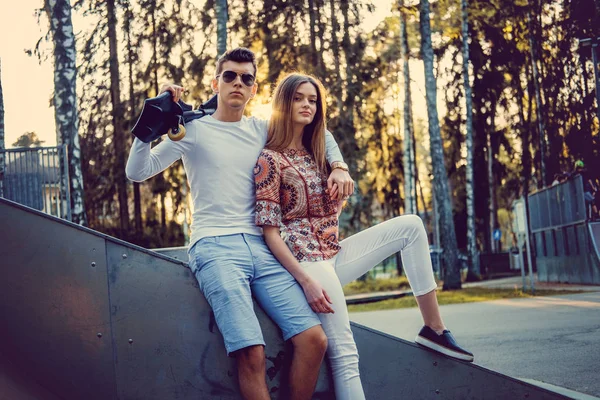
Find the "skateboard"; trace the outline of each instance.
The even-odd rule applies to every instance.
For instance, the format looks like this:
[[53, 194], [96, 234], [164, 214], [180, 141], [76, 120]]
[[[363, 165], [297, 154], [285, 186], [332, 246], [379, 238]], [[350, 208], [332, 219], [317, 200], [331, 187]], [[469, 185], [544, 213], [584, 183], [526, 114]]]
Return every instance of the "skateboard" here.
[[143, 108], [137, 121], [132, 129], [132, 133], [143, 142], [148, 143], [160, 138], [162, 135], [167, 134], [171, 140], [176, 141], [182, 140], [186, 133], [185, 124], [190, 121], [215, 113], [217, 106], [217, 94], [213, 95], [209, 100], [201, 104], [199, 108], [194, 110], [192, 106], [180, 100], [176, 104], [173, 100], [171, 92], [164, 92], [158, 96], [151, 98], [145, 100]]

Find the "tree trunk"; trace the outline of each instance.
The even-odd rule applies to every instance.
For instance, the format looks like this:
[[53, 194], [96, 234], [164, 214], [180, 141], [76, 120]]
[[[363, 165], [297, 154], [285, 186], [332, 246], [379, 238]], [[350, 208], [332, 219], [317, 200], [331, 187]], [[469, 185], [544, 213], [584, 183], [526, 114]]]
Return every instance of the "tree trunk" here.
[[227, 51], [227, 31], [228, 13], [228, 9], [227, 0], [215, 0], [215, 11], [217, 19], [217, 52], [219, 57], [220, 56]]
[[517, 93], [518, 105], [518, 112], [520, 124], [520, 131], [523, 151], [522, 158], [522, 196], [526, 197], [529, 190], [529, 183], [531, 172], [530, 134], [528, 123], [525, 117], [523, 101], [524, 97], [524, 92], [521, 83], [520, 77], [517, 71], [512, 80], [515, 82], [515, 88]]
[[309, 29], [310, 31], [310, 45], [311, 53], [309, 57], [312, 66], [318, 71], [319, 69], [317, 52], [316, 45], [316, 31], [315, 29], [316, 25], [315, 8], [315, 4], [314, 0], [308, 0]]
[[5, 170], [5, 153], [2, 151], [5, 150], [5, 135], [4, 114], [4, 110], [3, 93], [1, 81], [1, 58], [0, 61], [0, 197], [4, 197], [4, 190], [3, 181]]
[[323, 55], [325, 51], [325, 39], [326, 25], [321, 15], [322, 10], [325, 10], [324, 0], [315, 0], [315, 15], [317, 23], [319, 30], [317, 37], [319, 41], [319, 45], [317, 48], [317, 63], [316, 76], [323, 80], [326, 78], [327, 71], [326, 70]]
[[416, 175], [417, 179], [415, 185], [418, 189], [419, 196], [421, 200], [423, 207], [423, 215], [425, 223], [431, 223], [428, 211], [427, 210], [427, 204], [426, 206], [423, 190], [423, 186], [419, 179], [418, 178], [418, 171]]
[[[412, 135], [411, 140], [412, 144], [413, 166], [412, 164], [413, 170], [413, 176], [414, 198], [414, 202], [415, 212], [418, 216], [419, 212], [418, 199], [417, 187], [419, 180], [419, 170], [417, 158], [417, 150], [415, 137], [414, 124], [411, 129], [411, 133]], [[427, 220], [427, 212], [426, 207], [423, 200], [424, 216]], [[412, 114], [412, 103], [411, 105], [411, 116]], [[412, 123], [412, 117], [411, 119], [411, 125]]]
[[434, 60], [434, 54], [431, 39], [430, 14], [429, 0], [420, 0], [420, 9], [421, 50], [424, 63], [427, 108], [429, 123], [430, 146], [433, 171], [435, 192], [441, 232], [441, 242], [443, 250], [442, 257], [445, 270], [444, 279], [444, 290], [461, 289], [460, 267], [458, 261], [456, 234], [454, 226], [451, 201], [449, 193], [448, 179], [446, 170], [437, 107], [437, 96], [436, 79], [433, 72]]
[[[242, 41], [242, 45], [247, 48], [251, 47], [252, 42], [251, 31], [251, 27], [249, 24], [245, 24], [245, 36]], [[250, 13], [249, 9], [250, 5], [250, 0], [243, 0], [242, 3], [243, 4], [241, 16], [241, 21], [249, 21], [250, 17]]]
[[[152, 183], [153, 185], [153, 194], [158, 194], [161, 213], [160, 214], [160, 224], [161, 222], [160, 239], [162, 245], [167, 237], [167, 230], [166, 213], [164, 205], [164, 200], [167, 190], [167, 185], [163, 173], [159, 173], [154, 179]], [[158, 95], [159, 90], [158, 75], [158, 45], [157, 40], [158, 36], [156, 24], [156, 7], [154, 4], [151, 15], [152, 35], [153, 57], [152, 55], [153, 82], [155, 94]]]
[[406, 16], [404, 8], [404, 1], [400, 0], [400, 26], [401, 56], [403, 60], [404, 100], [404, 108], [403, 112], [404, 122], [403, 158], [404, 178], [404, 190], [405, 194], [404, 205], [406, 214], [413, 214], [417, 213], [416, 201], [415, 174], [415, 159], [413, 138], [412, 107], [410, 83], [409, 56], [410, 58], [406, 22]]
[[343, 19], [343, 32], [342, 47], [344, 51], [346, 62], [346, 94], [343, 103], [343, 107], [340, 111], [340, 128], [344, 135], [344, 139], [341, 143], [341, 150], [349, 159], [350, 172], [353, 176], [357, 176], [357, 167], [355, 159], [355, 155], [358, 149], [356, 142], [355, 134], [354, 113], [355, 97], [358, 93], [357, 83], [354, 83], [354, 63], [357, 57], [357, 49], [352, 44], [350, 37], [349, 5], [346, 0], [340, 3]]
[[531, 60], [535, 92], [536, 108], [536, 113], [538, 124], [540, 147], [540, 179], [538, 182], [538, 188], [544, 187], [548, 183], [546, 173], [546, 164], [545, 160], [546, 156], [546, 148], [545, 129], [542, 110], [541, 98], [539, 82], [536, 50], [537, 42], [533, 30], [533, 25], [531, 19], [531, 13], [529, 10], [527, 14], [529, 31], [529, 40]]
[[[334, 77], [340, 77], [340, 59], [339, 44], [337, 36], [337, 32], [339, 31], [339, 25], [337, 20], [335, 0], [330, 0], [331, 21], [332, 29], [331, 45], [333, 54], [334, 62]], [[333, 79], [333, 93], [335, 94], [337, 101], [338, 110], [341, 116], [343, 104], [342, 92], [341, 87], [341, 79]]]
[[[66, 146], [68, 163], [68, 178], [64, 175], [62, 185], [65, 191], [61, 195], [62, 199], [66, 199], [66, 190], [70, 190], [71, 221], [81, 225], [87, 225], [87, 221], [84, 204], [84, 187], [81, 163], [81, 155], [78, 131], [78, 116], [76, 84], [77, 73], [76, 66], [76, 60], [75, 37], [73, 31], [71, 16], [71, 6], [69, 0], [46, 0], [44, 7], [49, 20], [53, 43], [54, 67], [54, 96], [55, 120], [57, 132], [57, 143]], [[64, 171], [64, 160], [61, 156], [61, 171]]]
[[106, 2], [108, 19], [107, 24], [108, 30], [109, 52], [110, 60], [109, 64], [110, 80], [110, 89], [112, 108], [113, 130], [113, 145], [115, 160], [115, 166], [114, 170], [115, 178], [115, 182], [119, 205], [120, 234], [121, 238], [127, 239], [129, 227], [129, 218], [127, 194], [127, 182], [125, 174], [125, 137], [122, 106], [120, 95], [120, 83], [118, 51], [117, 34], [116, 35], [117, 23], [115, 5], [115, 0], [107, 0]]
[[473, 157], [473, 121], [472, 98], [472, 92], [469, 73], [469, 46], [468, 41], [469, 37], [468, 20], [468, 5], [467, 0], [461, 0], [462, 20], [462, 33], [463, 73], [464, 89], [466, 112], [466, 199], [467, 217], [467, 244], [468, 270], [467, 281], [473, 281], [480, 280], [480, 275], [479, 260], [476, 239], [474, 188]]
[[[136, 120], [137, 114], [134, 85], [133, 72], [134, 59], [136, 56], [131, 39], [131, 23], [134, 17], [129, 7], [127, 10], [126, 20], [124, 25], [125, 29], [127, 44], [127, 50], [128, 56], [127, 60], [128, 68], [129, 90], [130, 117], [132, 122]], [[138, 241], [141, 239], [143, 232], [143, 225], [141, 211], [141, 200], [140, 185], [137, 181], [133, 183], [134, 207], [134, 229], [135, 237]]]
[[495, 133], [495, 113], [497, 102], [495, 98], [494, 98], [491, 105], [491, 115], [490, 113], [491, 122], [490, 129], [487, 138], [487, 157], [489, 200], [488, 207], [489, 205], [489, 230], [491, 251], [494, 253], [497, 251], [496, 242], [494, 239], [493, 234], [496, 227], [496, 213], [495, 190], [493, 168], [494, 153], [493, 148], [492, 137]]

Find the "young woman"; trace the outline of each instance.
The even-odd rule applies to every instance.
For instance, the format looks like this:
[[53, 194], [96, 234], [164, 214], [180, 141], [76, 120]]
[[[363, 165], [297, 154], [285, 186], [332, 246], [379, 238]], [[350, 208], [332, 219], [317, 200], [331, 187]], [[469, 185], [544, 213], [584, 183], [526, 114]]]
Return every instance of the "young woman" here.
[[337, 399], [363, 399], [364, 395], [359, 374], [357, 350], [351, 330], [342, 286], [361, 276], [387, 257], [401, 250], [404, 269], [417, 300], [425, 325], [416, 338], [417, 343], [461, 360], [472, 361], [473, 355], [457, 345], [451, 333], [446, 329], [439, 312], [426, 232], [420, 217], [413, 215], [401, 216], [367, 229], [342, 241], [338, 242], [338, 218], [342, 204], [333, 198], [336, 187], [329, 193], [326, 181], [328, 173], [325, 157], [325, 124], [326, 106], [322, 84], [315, 77], [294, 73], [282, 79], [275, 91], [266, 147], [260, 155], [255, 170], [256, 198], [256, 224], [262, 226], [266, 243], [274, 255], [301, 285], [311, 307], [319, 316], [328, 340], [328, 354], [332, 370]]

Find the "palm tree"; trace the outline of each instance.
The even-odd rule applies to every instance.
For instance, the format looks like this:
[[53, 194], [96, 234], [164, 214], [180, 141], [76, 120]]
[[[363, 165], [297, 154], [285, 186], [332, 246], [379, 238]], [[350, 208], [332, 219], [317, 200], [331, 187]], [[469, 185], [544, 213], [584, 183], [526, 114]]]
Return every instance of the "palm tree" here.
[[433, 174], [433, 182], [441, 230], [441, 245], [443, 249], [442, 258], [445, 270], [444, 279], [444, 290], [461, 289], [460, 268], [458, 262], [457, 242], [454, 225], [447, 173], [444, 161], [444, 156], [437, 107], [437, 96], [436, 79], [433, 72], [434, 56], [431, 38], [430, 15], [430, 6], [428, 0], [420, 0], [420, 9], [421, 52], [424, 64], [427, 108], [429, 123], [430, 146]]
[[[50, 31], [53, 43], [54, 67], [54, 104], [57, 135], [57, 143], [67, 146], [68, 161], [69, 183], [65, 175], [62, 182], [63, 192], [60, 197], [66, 199], [66, 191], [70, 183], [71, 217], [72, 221], [81, 225], [87, 225], [87, 221], [84, 204], [84, 188], [78, 130], [79, 121], [78, 116], [76, 85], [77, 72], [76, 67], [76, 58], [75, 39], [71, 17], [71, 6], [69, 0], [57, 0], [53, 1], [45, 0], [44, 9], [50, 22]], [[61, 170], [63, 170], [64, 157], [61, 157]]]

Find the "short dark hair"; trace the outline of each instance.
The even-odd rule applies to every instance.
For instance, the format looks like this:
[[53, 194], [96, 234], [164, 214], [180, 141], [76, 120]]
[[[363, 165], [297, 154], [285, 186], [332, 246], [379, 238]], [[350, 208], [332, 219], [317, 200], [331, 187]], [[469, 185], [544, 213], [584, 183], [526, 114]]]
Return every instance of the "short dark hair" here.
[[257, 66], [255, 54], [247, 48], [243, 47], [239, 47], [234, 49], [227, 51], [220, 56], [217, 61], [217, 65], [216, 74], [220, 74], [222, 71], [222, 65], [227, 61], [232, 61], [240, 63], [247, 62], [251, 62], [253, 66], [254, 70], [254, 76], [256, 76], [257, 70]]

